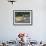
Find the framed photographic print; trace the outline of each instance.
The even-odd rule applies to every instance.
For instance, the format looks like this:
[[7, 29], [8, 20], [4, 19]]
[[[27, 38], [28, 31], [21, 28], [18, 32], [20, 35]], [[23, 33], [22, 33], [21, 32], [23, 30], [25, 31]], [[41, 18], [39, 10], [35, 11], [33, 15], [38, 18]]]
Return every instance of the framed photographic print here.
[[13, 10], [13, 24], [16, 25], [16, 24], [19, 25], [30, 25], [28, 24], [32, 25], [32, 10]]

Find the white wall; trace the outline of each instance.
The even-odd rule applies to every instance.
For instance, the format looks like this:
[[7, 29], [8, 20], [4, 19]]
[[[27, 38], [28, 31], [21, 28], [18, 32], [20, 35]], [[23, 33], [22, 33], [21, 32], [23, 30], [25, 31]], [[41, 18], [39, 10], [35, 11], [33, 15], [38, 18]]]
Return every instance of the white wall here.
[[[17, 0], [13, 5], [9, 2], [6, 0], [0, 0], [0, 40], [12, 40], [10, 39], [15, 40], [15, 38], [16, 38], [18, 33], [21, 32], [25, 32], [31, 34], [31, 38], [34, 40], [41, 41], [39, 40], [44, 40], [42, 41], [46, 40], [46, 0]], [[13, 10], [25, 10], [25, 9], [29, 10], [33, 10], [33, 25], [31, 26], [14, 26], [13, 23]]]

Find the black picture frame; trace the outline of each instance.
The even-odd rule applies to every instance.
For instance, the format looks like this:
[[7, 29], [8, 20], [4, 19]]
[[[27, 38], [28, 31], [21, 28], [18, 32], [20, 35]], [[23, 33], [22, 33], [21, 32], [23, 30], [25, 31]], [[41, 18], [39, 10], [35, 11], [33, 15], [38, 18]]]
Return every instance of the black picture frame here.
[[33, 11], [31, 10], [13, 10], [13, 25], [32, 25], [33, 23]]

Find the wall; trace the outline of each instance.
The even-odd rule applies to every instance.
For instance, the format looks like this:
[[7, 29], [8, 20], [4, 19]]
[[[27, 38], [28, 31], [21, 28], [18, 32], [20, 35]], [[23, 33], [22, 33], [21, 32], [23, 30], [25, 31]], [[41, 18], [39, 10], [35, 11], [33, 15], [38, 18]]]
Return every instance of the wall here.
[[[44, 0], [17, 0], [13, 5], [9, 2], [6, 0], [0, 0], [0, 40], [15, 40], [15, 38], [16, 38], [18, 33], [21, 32], [25, 32], [31, 35], [31, 37], [34, 41], [35, 40], [39, 41], [44, 40], [42, 41], [46, 40], [46, 1]], [[33, 25], [31, 26], [14, 26], [13, 23], [13, 10], [23, 10], [21, 9], [25, 10], [25, 9], [29, 10], [33, 10]]]

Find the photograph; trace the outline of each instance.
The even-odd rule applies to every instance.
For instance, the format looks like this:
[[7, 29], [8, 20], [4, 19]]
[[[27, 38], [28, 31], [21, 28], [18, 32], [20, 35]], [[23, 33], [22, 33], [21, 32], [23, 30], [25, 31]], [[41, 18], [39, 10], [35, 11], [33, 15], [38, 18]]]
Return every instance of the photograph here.
[[32, 10], [14, 10], [13, 13], [13, 23], [16, 24], [32, 24]]

